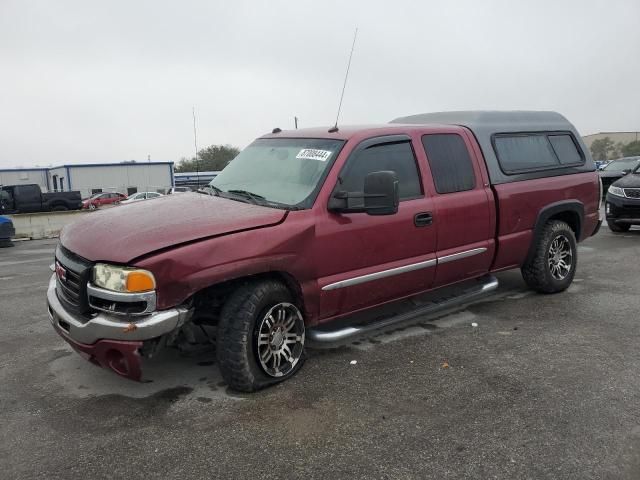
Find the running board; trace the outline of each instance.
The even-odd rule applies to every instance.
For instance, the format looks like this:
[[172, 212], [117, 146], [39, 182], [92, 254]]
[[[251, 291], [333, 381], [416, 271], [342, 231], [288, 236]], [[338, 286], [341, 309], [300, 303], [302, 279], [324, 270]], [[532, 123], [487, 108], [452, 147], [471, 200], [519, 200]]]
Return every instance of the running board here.
[[498, 288], [498, 279], [491, 275], [487, 275], [477, 280], [474, 285], [470, 286], [454, 295], [435, 300], [406, 312], [395, 315], [381, 320], [330, 330], [320, 327], [307, 330], [307, 337], [311, 342], [311, 346], [323, 347], [355, 337], [421, 316], [435, 314], [443, 311], [484, 297]]

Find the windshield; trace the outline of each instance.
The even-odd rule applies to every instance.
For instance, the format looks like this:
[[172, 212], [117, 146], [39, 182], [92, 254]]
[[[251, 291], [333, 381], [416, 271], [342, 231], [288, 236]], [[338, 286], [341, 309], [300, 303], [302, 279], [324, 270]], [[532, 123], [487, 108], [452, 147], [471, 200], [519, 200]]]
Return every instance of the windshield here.
[[617, 171], [630, 170], [634, 169], [638, 165], [640, 161], [640, 157], [632, 157], [634, 158], [621, 159], [612, 161], [608, 165], [603, 168], [603, 170], [610, 171]]
[[305, 208], [310, 207], [324, 178], [345, 142], [340, 140], [316, 139], [260, 139], [255, 141], [241, 152], [209, 185], [218, 189], [221, 193], [237, 191], [253, 194], [253, 198], [263, 197], [262, 201], [268, 205], [269, 202], [286, 206]]

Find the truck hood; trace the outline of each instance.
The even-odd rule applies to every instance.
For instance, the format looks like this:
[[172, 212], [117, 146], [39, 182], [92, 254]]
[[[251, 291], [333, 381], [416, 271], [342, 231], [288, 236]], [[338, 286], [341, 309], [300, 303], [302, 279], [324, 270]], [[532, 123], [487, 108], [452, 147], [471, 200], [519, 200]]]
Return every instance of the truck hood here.
[[282, 222], [286, 216], [287, 211], [201, 194], [189, 193], [164, 197], [105, 209], [84, 214], [83, 218], [65, 227], [60, 236], [60, 242], [68, 250], [88, 260], [126, 264], [139, 257], [163, 249], [185, 243], [246, 230], [268, 227]]

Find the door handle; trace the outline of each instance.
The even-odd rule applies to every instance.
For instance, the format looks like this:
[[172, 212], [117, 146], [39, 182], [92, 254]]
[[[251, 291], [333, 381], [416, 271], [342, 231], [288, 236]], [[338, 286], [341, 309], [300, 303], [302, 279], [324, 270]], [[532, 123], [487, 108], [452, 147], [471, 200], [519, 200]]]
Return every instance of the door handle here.
[[433, 220], [433, 217], [431, 212], [421, 212], [423, 213], [419, 213], [414, 216], [414, 225], [417, 227], [427, 226], [432, 224]]

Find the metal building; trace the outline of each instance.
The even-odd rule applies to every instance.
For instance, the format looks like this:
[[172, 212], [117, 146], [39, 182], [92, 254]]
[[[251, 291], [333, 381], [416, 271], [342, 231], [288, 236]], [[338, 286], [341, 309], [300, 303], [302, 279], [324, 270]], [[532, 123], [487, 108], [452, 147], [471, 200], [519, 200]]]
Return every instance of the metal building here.
[[208, 185], [221, 171], [203, 171], [201, 172], [188, 172], [174, 173], [175, 186], [187, 186], [193, 189], [197, 189]]
[[15, 184], [39, 184], [44, 191], [67, 191], [78, 190], [83, 198], [99, 192], [119, 192], [129, 195], [137, 192], [150, 191], [156, 191], [164, 193], [174, 186], [174, 162], [127, 162], [126, 163], [96, 164], [71, 164], [48, 168], [26, 169], [0, 170], [0, 184], [10, 185]]
[[34, 184], [38, 184], [43, 189], [48, 190], [48, 178], [47, 174], [49, 170], [48, 168], [33, 168], [31, 169], [0, 169], [0, 185]]

